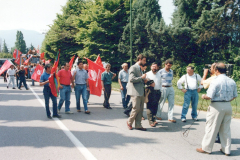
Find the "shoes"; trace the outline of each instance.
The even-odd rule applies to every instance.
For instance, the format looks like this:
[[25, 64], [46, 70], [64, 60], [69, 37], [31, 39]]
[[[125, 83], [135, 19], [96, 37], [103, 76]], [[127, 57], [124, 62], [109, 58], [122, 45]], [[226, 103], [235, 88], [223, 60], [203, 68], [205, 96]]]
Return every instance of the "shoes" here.
[[129, 130], [132, 130], [133, 129], [131, 125], [128, 124], [128, 122], [127, 122], [127, 126]]
[[201, 149], [203, 148], [197, 148], [196, 151], [200, 153], [202, 153], [209, 154], [209, 153], [204, 151], [204, 150]]
[[157, 125], [159, 123], [155, 121], [154, 124]]
[[191, 118], [195, 121], [198, 121], [198, 119], [196, 118]]
[[160, 117], [156, 117], [157, 120], [162, 120], [162, 118]]
[[182, 119], [181, 118], [182, 122], [186, 122], [186, 119]]
[[77, 110], [77, 112], [81, 112], [81, 110]]
[[50, 116], [46, 116], [50, 119], [52, 119], [52, 117]]
[[167, 120], [173, 123], [176, 123], [176, 120]]
[[143, 128], [134, 128], [137, 130], [146, 131], [148, 129], [141, 127]]
[[88, 105], [90, 105], [89, 101], [87, 104]]
[[51, 117], [55, 118], [61, 118], [63, 116], [59, 115], [56, 115]]
[[14, 86], [12, 89], [16, 89]]
[[85, 114], [90, 114], [90, 111], [85, 111]]
[[20, 87], [19, 90], [22, 90]]
[[105, 108], [107, 109], [112, 109], [110, 106], [108, 107]]
[[7, 88], [9, 88], [8, 85]]
[[230, 154], [227, 154], [222, 151], [222, 149], [220, 149], [221, 152], [227, 156], [230, 156]]
[[129, 118], [130, 116], [130, 114], [129, 113], [124, 111], [123, 113], [127, 115]]
[[74, 113], [70, 111], [66, 111], [65, 114], [72, 114]]
[[142, 116], [142, 120], [145, 120], [144, 116], [143, 118]]
[[25, 90], [30, 90], [28, 88]]

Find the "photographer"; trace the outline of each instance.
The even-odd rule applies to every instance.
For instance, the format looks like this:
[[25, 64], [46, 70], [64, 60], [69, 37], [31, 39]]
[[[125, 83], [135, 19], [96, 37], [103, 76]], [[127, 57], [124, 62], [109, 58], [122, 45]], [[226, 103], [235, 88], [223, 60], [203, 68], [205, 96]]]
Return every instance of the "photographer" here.
[[222, 146], [220, 150], [222, 152], [226, 155], [230, 155], [231, 149], [231, 130], [230, 128], [232, 112], [232, 107], [230, 102], [237, 97], [237, 87], [235, 82], [230, 78], [226, 76], [226, 68], [225, 64], [221, 63], [216, 63], [215, 73], [217, 77], [211, 83], [207, 92], [207, 94], [202, 94], [202, 99], [211, 100], [211, 104], [209, 105], [206, 117], [206, 123], [205, 134], [202, 141], [202, 148], [196, 148], [197, 152], [204, 153], [211, 153], [213, 147], [214, 141], [215, 136], [216, 138], [218, 131], [221, 139], [221, 146]]
[[213, 63], [211, 66], [210, 71], [211, 77], [210, 77], [207, 79], [206, 79], [209, 72], [209, 69], [205, 68], [204, 70], [203, 77], [201, 81], [201, 85], [203, 85], [204, 89], [210, 88], [209, 87], [209, 86], [212, 80], [216, 78], [215, 71], [216, 63]]

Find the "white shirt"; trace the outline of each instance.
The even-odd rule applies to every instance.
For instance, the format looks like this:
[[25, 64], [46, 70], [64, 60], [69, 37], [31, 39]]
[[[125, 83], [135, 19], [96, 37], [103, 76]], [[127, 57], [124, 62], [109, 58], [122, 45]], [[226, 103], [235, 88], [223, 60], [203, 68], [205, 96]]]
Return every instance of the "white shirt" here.
[[11, 76], [15, 75], [16, 72], [15, 69], [13, 69], [9, 68], [7, 72], [8, 75]]
[[162, 86], [162, 81], [161, 74], [158, 72], [157, 71], [155, 75], [152, 71], [150, 71], [145, 74], [147, 75], [146, 78], [150, 78], [149, 79], [154, 81], [155, 85], [154, 90], [160, 90], [161, 92]]
[[[202, 77], [201, 79], [200, 75], [196, 74], [194, 73], [192, 76], [187, 75], [189, 74], [184, 75], [179, 79], [177, 83], [178, 89], [182, 89], [183, 88], [182, 86], [183, 82], [185, 85], [185, 89], [189, 89], [194, 90], [194, 89], [203, 88], [202, 84], [201, 86], [201, 81]], [[196, 75], [197, 75], [197, 79], [196, 76]]]

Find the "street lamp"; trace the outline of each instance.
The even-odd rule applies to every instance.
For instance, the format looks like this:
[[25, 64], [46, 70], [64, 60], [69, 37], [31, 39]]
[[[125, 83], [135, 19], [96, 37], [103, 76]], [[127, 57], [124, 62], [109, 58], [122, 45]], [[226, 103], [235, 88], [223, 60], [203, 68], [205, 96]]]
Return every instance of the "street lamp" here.
[[130, 53], [131, 51], [130, 56], [130, 64], [132, 67], [132, 0], [130, 0]]

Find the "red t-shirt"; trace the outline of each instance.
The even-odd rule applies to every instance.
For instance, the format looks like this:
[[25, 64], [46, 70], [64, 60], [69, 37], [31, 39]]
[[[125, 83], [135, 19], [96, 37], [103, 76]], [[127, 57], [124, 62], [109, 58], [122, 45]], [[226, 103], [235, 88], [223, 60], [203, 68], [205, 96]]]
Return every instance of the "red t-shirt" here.
[[72, 76], [70, 71], [65, 71], [67, 70], [63, 69], [59, 71], [58, 74], [59, 79], [60, 83], [60, 84], [65, 85], [70, 85], [72, 77]]

